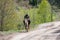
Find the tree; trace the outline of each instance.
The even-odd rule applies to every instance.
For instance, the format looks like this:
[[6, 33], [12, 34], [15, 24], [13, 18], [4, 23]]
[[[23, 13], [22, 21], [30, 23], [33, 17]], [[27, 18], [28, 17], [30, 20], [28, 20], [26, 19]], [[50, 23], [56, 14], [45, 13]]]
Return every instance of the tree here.
[[51, 6], [48, 1], [49, 0], [42, 0], [41, 5], [40, 3], [38, 13], [39, 17], [40, 20], [38, 21], [41, 23], [42, 21], [42, 23], [51, 21], [52, 20], [51, 11]]
[[53, 5], [58, 7], [59, 9], [60, 7], [60, 0], [48, 0], [51, 5], [53, 6]]
[[31, 4], [33, 6], [37, 6], [39, 2], [40, 4], [41, 0], [29, 0], [29, 4]]
[[12, 30], [17, 29], [17, 14], [15, 8], [16, 7], [13, 0], [0, 0], [0, 31], [7, 30]]

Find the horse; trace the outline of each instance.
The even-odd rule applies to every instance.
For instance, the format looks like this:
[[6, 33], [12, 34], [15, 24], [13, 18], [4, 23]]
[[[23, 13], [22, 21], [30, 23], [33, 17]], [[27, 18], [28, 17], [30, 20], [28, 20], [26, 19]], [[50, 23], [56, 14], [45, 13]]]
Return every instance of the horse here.
[[29, 20], [25, 19], [24, 18], [23, 22], [25, 26], [26, 31], [28, 32], [29, 28], [29, 24], [30, 24]]

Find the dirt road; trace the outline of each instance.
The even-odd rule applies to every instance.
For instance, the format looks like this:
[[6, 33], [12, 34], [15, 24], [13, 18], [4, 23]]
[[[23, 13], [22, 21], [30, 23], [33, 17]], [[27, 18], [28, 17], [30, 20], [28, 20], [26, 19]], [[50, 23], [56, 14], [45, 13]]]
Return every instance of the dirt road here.
[[58, 21], [59, 22], [54, 22], [46, 23], [38, 25], [38, 28], [36, 30], [24, 33], [18, 33], [15, 35], [11, 36], [11, 38], [5, 40], [59, 40], [60, 36], [59, 37], [60, 33], [60, 22]]
[[[41, 24], [40, 23], [39, 28], [36, 29], [36, 30], [25, 33], [17, 34], [19, 35], [15, 35], [9, 40], [40, 40], [44, 39], [44, 37], [42, 37], [43, 35], [47, 36], [48, 35], [51, 37], [53, 37], [49, 39], [53, 39], [52, 38], [54, 39], [56, 39], [54, 38], [60, 34], [55, 34], [58, 33], [59, 33], [60, 27], [60, 22], [52, 22], [50, 23]], [[46, 39], [47, 38], [45, 38], [45, 39]]]

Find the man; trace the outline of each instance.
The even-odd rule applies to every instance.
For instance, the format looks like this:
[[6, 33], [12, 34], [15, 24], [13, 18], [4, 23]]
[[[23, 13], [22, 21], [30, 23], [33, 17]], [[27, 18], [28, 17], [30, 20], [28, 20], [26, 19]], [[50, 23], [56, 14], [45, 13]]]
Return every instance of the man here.
[[30, 21], [31, 23], [29, 15], [27, 13], [24, 17], [23, 24], [24, 22], [25, 28], [26, 30], [26, 24], [28, 24], [28, 28], [29, 30]]

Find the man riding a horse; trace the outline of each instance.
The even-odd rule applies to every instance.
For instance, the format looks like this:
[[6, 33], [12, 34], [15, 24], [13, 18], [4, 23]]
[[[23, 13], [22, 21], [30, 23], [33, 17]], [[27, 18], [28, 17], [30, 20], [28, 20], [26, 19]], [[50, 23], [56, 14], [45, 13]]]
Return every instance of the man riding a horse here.
[[28, 31], [30, 23], [31, 22], [28, 14], [27, 13], [24, 17], [23, 24], [24, 22], [25, 28], [27, 31]]

